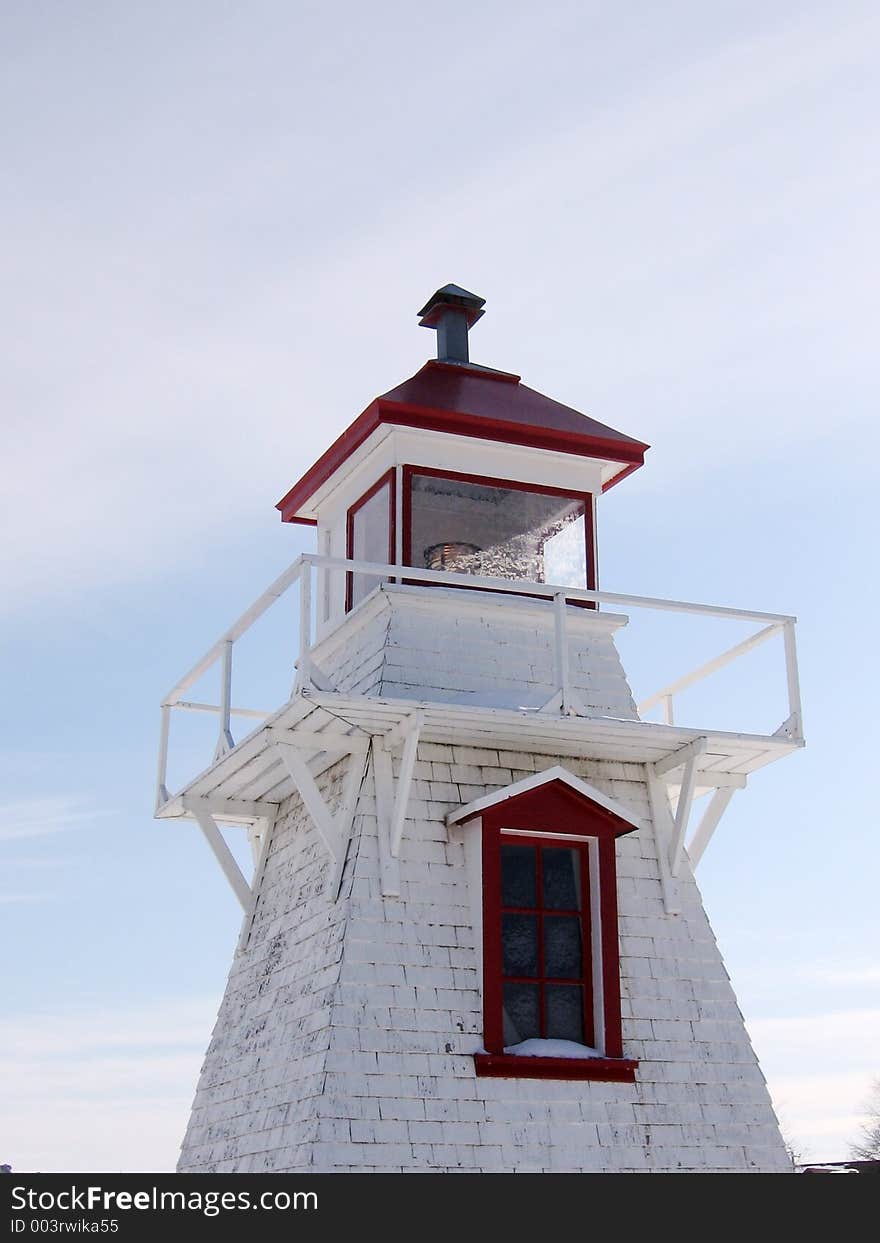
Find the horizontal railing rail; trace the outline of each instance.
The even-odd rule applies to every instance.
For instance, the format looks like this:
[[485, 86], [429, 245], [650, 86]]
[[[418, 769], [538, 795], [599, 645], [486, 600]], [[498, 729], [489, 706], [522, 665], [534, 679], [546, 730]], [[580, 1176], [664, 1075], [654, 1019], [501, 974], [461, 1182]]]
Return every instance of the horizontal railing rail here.
[[[312, 668], [310, 654], [313, 643], [312, 606], [312, 580], [315, 572], [364, 575], [379, 580], [485, 590], [546, 601], [555, 607], [554, 647], [557, 691], [563, 712], [575, 711], [576, 698], [569, 680], [566, 604], [591, 603], [686, 614], [761, 624], [761, 630], [642, 700], [637, 707], [641, 714], [662, 704], [666, 724], [674, 724], [673, 698], [778, 634], [783, 635], [788, 701], [788, 718], [775, 734], [802, 742], [801, 710], [794, 616], [677, 600], [404, 566], [302, 553], [218, 639], [162, 699], [157, 782], [157, 808], [170, 799], [166, 784], [172, 710], [216, 714], [219, 718], [215, 761], [235, 746], [231, 731], [232, 716], [264, 720], [271, 712], [232, 705], [233, 645], [280, 599], [295, 586], [299, 586], [299, 624], [296, 691], [305, 689], [318, 672]], [[183, 699], [187, 691], [219, 661], [221, 668], [220, 704], [211, 704]]]

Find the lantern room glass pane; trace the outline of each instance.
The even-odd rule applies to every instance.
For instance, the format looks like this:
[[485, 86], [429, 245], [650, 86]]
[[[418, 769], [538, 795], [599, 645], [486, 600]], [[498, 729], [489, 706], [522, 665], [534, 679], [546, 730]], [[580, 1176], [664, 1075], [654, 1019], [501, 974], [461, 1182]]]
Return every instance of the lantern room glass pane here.
[[569, 587], [586, 587], [585, 504], [583, 498], [549, 495], [543, 492], [480, 483], [413, 472], [411, 476], [409, 564], [422, 568], [532, 582], [550, 582]]
[[[386, 481], [372, 496], [350, 512], [350, 557], [355, 560], [386, 564], [390, 563], [391, 503], [391, 492], [390, 481]], [[350, 607], [357, 605], [382, 580], [378, 577], [354, 572], [351, 576], [350, 597]]]

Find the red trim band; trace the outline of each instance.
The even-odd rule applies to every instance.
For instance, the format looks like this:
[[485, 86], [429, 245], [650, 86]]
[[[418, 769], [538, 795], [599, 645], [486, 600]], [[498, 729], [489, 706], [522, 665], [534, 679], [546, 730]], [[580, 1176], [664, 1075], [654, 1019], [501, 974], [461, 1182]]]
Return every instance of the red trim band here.
[[629, 438], [622, 440], [515, 422], [459, 411], [451, 411], [379, 398], [373, 401], [326, 451], [276, 505], [284, 521], [293, 521], [298, 511], [339, 468], [346, 459], [382, 424], [421, 428], [609, 461], [629, 464], [605, 485], [611, 486], [642, 465], [648, 444]]

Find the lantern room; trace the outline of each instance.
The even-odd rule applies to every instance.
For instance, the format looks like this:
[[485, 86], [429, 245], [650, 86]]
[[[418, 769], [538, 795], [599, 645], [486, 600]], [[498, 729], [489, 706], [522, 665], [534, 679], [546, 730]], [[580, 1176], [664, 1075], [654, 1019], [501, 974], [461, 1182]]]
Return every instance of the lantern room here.
[[[437, 332], [437, 355], [412, 377], [372, 402], [278, 503], [283, 521], [316, 525], [320, 554], [381, 567], [412, 567], [456, 574], [593, 589], [597, 587], [596, 499], [642, 464], [648, 446], [523, 385], [518, 375], [470, 362], [469, 333], [483, 313], [484, 299], [450, 283], [437, 291], [419, 313], [421, 325]], [[354, 570], [343, 577], [327, 575], [318, 612], [319, 631], [327, 632], [370, 594], [388, 574]]]

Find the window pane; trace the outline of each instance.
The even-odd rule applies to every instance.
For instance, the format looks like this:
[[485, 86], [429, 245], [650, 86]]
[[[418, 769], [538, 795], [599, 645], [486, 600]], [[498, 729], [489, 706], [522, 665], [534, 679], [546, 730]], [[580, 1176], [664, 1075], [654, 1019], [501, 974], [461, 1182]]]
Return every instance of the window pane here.
[[540, 1037], [538, 986], [530, 984], [505, 984], [503, 988], [503, 1040], [506, 1047], [528, 1039]]
[[548, 977], [578, 979], [582, 974], [582, 935], [580, 918], [575, 916], [547, 916], [544, 920], [543, 928], [544, 938], [544, 965], [543, 976]]
[[[372, 497], [351, 514], [351, 559], [385, 564], [389, 563], [390, 527], [390, 483], [386, 482]], [[352, 607], [365, 597], [381, 580], [376, 577], [354, 573], [351, 577], [351, 601]]]
[[549, 985], [545, 987], [545, 1037], [550, 1038], [564, 1039], [583, 1043], [583, 991], [581, 987], [572, 986]]
[[533, 977], [538, 975], [538, 917], [534, 915], [503, 914], [502, 919], [503, 974], [509, 976], [526, 976]]
[[585, 521], [584, 502], [580, 499], [413, 473], [411, 483], [410, 563], [415, 566], [532, 582], [556, 582], [563, 586], [586, 586]]
[[537, 906], [536, 877], [536, 853], [534, 847], [503, 845], [501, 849], [502, 884], [502, 906], [532, 908]]
[[586, 552], [585, 519], [583, 515], [570, 520], [544, 543], [544, 573], [546, 582], [566, 587], [583, 587], [586, 583]]
[[547, 909], [558, 909], [581, 910], [580, 855], [579, 850], [568, 848], [542, 848], [543, 898], [543, 906]]

